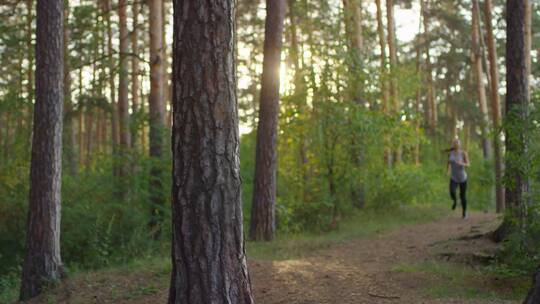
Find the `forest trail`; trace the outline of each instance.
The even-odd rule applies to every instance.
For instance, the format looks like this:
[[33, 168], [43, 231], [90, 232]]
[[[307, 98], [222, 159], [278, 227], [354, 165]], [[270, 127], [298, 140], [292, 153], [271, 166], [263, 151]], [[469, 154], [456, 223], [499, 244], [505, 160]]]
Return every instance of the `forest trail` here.
[[[438, 262], [473, 272], [474, 267], [490, 254], [496, 246], [487, 239], [481, 236], [497, 225], [498, 221], [495, 214], [475, 213], [469, 219], [464, 220], [456, 216], [448, 217], [431, 223], [405, 227], [394, 231], [373, 236], [368, 238], [352, 240], [314, 253], [304, 259], [266, 262], [253, 262], [250, 269], [256, 298], [262, 304], [295, 303], [301, 304], [346, 303], [476, 303], [518, 303], [516, 302], [490, 299], [478, 300], [490, 293], [490, 289], [502, 291], [504, 283], [495, 278], [477, 278], [459, 275], [456, 279], [452, 274], [444, 273], [445, 267], [436, 271]], [[446, 298], [443, 285], [449, 285], [447, 292], [451, 293], [465, 287], [470, 300]], [[438, 294], [443, 294], [444, 299], [435, 299]]]
[[[315, 250], [298, 259], [266, 261], [252, 260], [249, 264], [255, 299], [258, 304], [345, 304], [398, 303], [403, 304], [438, 303], [520, 303], [512, 300], [498, 300], [502, 298], [512, 298], [512, 284], [491, 275], [482, 275], [475, 268], [495, 249], [495, 245], [481, 235], [499, 224], [496, 215], [485, 213], [473, 213], [467, 221], [460, 218], [456, 214], [430, 223], [407, 226], [394, 231], [376, 234], [368, 237], [344, 241], [323, 249]], [[169, 269], [143, 270], [126, 269], [120, 272], [96, 273], [69, 280], [54, 292], [55, 303], [122, 303], [127, 304], [166, 303], [168, 287]], [[47, 302], [42, 299], [32, 303], [50, 303], [50, 294]]]

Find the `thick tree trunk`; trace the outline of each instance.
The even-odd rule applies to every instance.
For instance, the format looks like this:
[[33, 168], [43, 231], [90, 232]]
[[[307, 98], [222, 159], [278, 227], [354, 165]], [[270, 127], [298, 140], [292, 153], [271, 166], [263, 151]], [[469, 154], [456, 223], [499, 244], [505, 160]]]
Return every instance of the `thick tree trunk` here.
[[36, 66], [36, 98], [34, 120], [30, 180], [30, 189], [27, 228], [26, 253], [23, 265], [20, 299], [26, 300], [37, 295], [44, 289], [46, 284], [58, 280], [62, 275], [62, 263], [60, 255], [60, 224], [62, 148], [63, 82], [64, 78], [63, 63], [64, 59], [63, 32], [63, 0], [37, 0]]
[[512, 208], [515, 215], [522, 219], [525, 215], [523, 210], [525, 207], [524, 197], [528, 191], [528, 181], [522, 169], [522, 162], [526, 161], [527, 145], [527, 141], [525, 131], [529, 105], [528, 96], [528, 85], [526, 45], [526, 38], [525, 17], [526, 5], [525, 1], [519, 0], [507, 0], [507, 13], [506, 17], [507, 27], [506, 60], [506, 120], [506, 149], [508, 157], [506, 164], [506, 176], [509, 181], [505, 194], [505, 198], [508, 208]]
[[484, 12], [487, 36], [487, 40], [489, 63], [489, 67], [491, 78], [491, 91], [491, 108], [493, 131], [493, 142], [495, 171], [496, 193], [496, 211], [499, 213], [503, 212], [505, 207], [503, 177], [503, 154], [500, 135], [501, 129], [501, 115], [499, 91], [499, 78], [497, 58], [497, 54], [495, 44], [495, 39], [493, 34], [492, 17], [492, 4], [491, 0], [485, 0], [485, 8]]
[[280, 81], [278, 72], [280, 67], [283, 29], [285, 10], [285, 0], [268, 0], [266, 10], [264, 54], [258, 125], [254, 184], [251, 217], [250, 222], [250, 238], [254, 240], [273, 240], [275, 231], [275, 210], [277, 163], [277, 147], [279, 104], [279, 89]]
[[[119, 137], [119, 145], [120, 151], [124, 156], [130, 147], [130, 135], [129, 104], [128, 93], [129, 86], [128, 69], [129, 33], [127, 27], [127, 5], [126, 0], [118, 0], [119, 30], [119, 75], [118, 98]], [[125, 164], [121, 164], [121, 170], [123, 171], [121, 175], [126, 175], [126, 171]], [[126, 162], [122, 159], [122, 163]]]
[[149, 140], [150, 156], [153, 160], [150, 172], [151, 176], [150, 180], [151, 208], [150, 226], [154, 233], [154, 237], [159, 237], [160, 227], [162, 220], [164, 201], [162, 179], [162, 173], [160, 161], [163, 154], [165, 124], [164, 123], [164, 72], [163, 65], [164, 61], [163, 54], [163, 24], [162, 5], [160, 0], [151, 0], [147, 2], [149, 6], [150, 36], [150, 80], [151, 86], [150, 90], [149, 103], [150, 125]]
[[484, 81], [484, 72], [482, 62], [482, 52], [480, 40], [481, 30], [480, 31], [479, 8], [478, 1], [473, 1], [472, 18], [472, 55], [473, 71], [475, 78], [476, 89], [479, 108], [482, 116], [481, 129], [483, 155], [485, 159], [491, 158], [491, 144], [489, 138], [489, 118], [485, 88]]
[[173, 163], [172, 219], [173, 223], [172, 261], [173, 265], [168, 304], [191, 304], [220, 303], [252, 304], [253, 300], [247, 267], [242, 226], [241, 179], [240, 181], [238, 119], [237, 112], [234, 45], [234, 0], [203, 1], [189, 0], [174, 0], [173, 93], [173, 105], [174, 117], [172, 141]]

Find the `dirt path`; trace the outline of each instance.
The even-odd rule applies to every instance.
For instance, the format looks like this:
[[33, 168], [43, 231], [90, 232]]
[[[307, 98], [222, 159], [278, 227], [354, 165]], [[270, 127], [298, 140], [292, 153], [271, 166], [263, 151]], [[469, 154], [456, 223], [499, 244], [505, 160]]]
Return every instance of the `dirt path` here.
[[[488, 231], [497, 222], [493, 214], [473, 214], [468, 220], [455, 217], [446, 218], [432, 223], [407, 227], [399, 230], [365, 239], [353, 240], [318, 252], [304, 259], [267, 262], [253, 262], [250, 269], [257, 302], [264, 304], [293, 303], [302, 304], [347, 303], [513, 303], [509, 301], [487, 300], [435, 300], [426, 295], [425, 290], [430, 284], [439, 284], [445, 282], [433, 282], [436, 277], [420, 273], [395, 271], [397, 266], [412, 265], [449, 258], [466, 261], [468, 257], [483, 256], [479, 253], [492, 250], [493, 245], [487, 239], [477, 238], [481, 232]], [[463, 237], [467, 240], [458, 240]]]
[[[519, 303], [499, 300], [499, 295], [512, 292], [511, 284], [497, 278], [482, 276], [452, 275], [441, 275], [436, 272], [414, 270], [417, 265], [446, 264], [450, 270], [461, 267], [474, 272], [475, 258], [484, 256], [478, 253], [493, 251], [494, 245], [487, 240], [478, 236], [498, 225], [494, 214], [475, 213], [467, 221], [457, 217], [450, 217], [432, 223], [406, 227], [402, 229], [365, 238], [349, 240], [326, 249], [317, 250], [306, 256], [298, 259], [278, 261], [249, 261], [255, 299], [257, 304], [350, 304], [393, 303], [406, 304], [435, 303]], [[169, 269], [126, 270], [114, 272], [90, 274], [69, 280], [55, 292], [51, 302], [51, 295], [33, 303], [127, 303], [131, 304], [154, 303], [166, 303], [169, 274]], [[454, 293], [453, 285], [466, 287], [465, 296]], [[448, 294], [433, 291], [441, 290], [440, 286], [450, 288]], [[486, 299], [485, 294], [493, 294]]]

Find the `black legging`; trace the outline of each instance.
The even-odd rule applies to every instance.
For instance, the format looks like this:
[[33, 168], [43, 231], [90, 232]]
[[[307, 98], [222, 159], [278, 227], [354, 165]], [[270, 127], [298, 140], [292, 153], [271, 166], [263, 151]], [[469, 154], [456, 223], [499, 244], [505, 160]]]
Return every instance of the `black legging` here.
[[456, 189], [459, 185], [460, 191], [460, 198], [464, 217], [466, 214], [467, 204], [466, 195], [467, 185], [467, 181], [460, 183], [456, 182], [451, 179], [450, 180], [450, 195], [453, 201], [454, 201], [454, 205], [457, 204]]

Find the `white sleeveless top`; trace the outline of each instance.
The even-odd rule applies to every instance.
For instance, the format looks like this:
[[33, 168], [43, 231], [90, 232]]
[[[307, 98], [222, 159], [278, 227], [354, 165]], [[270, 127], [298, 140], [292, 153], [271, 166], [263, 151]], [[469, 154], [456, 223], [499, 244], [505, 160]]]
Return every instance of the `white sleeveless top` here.
[[463, 163], [464, 161], [464, 155], [462, 151], [451, 151], [449, 155], [448, 161], [449, 161], [451, 172], [451, 178], [454, 182], [461, 183], [465, 182], [467, 179], [467, 174], [463, 165], [458, 164], [458, 162]]

